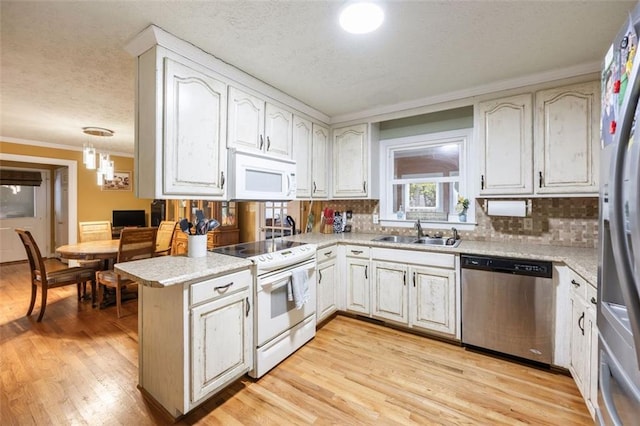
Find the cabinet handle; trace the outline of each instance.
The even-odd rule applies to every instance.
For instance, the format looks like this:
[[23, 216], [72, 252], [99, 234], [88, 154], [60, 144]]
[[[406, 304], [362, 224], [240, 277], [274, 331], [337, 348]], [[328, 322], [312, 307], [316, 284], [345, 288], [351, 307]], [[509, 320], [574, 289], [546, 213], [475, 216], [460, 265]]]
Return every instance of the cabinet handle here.
[[581, 284], [573, 279], [571, 280], [571, 284], [573, 284], [576, 288], [580, 287]]
[[322, 278], [322, 273], [319, 269], [318, 271], [319, 277], [318, 284], [321, 284]]
[[315, 193], [317, 190], [316, 182], [314, 180], [313, 185], [313, 192]]
[[327, 251], [329, 252], [325, 252], [324, 255], [328, 257], [329, 256], [332, 254], [332, 251]]
[[221, 175], [221, 189], [224, 189], [225, 179], [224, 173], [222, 170]]
[[481, 190], [485, 190], [484, 189], [485, 184], [484, 175], [481, 175]]
[[578, 326], [581, 330], [583, 337], [585, 333], [584, 326], [580, 324], [582, 323], [580, 322], [584, 323], [585, 314], [584, 311], [578, 320]]
[[364, 252], [361, 250], [351, 250], [352, 254], [357, 255], [361, 254]]
[[368, 265], [365, 265], [365, 279], [368, 279]]
[[247, 307], [246, 309], [245, 316], [248, 317], [249, 313], [251, 308], [249, 298], [247, 297], [245, 298]]
[[271, 143], [270, 141], [270, 137], [268, 135], [267, 137], [267, 146], [266, 150], [269, 151]]
[[595, 297], [592, 297], [590, 301], [591, 301], [592, 304], [597, 305], [597, 301]]
[[413, 286], [416, 287], [416, 272], [413, 272], [412, 276], [413, 275], [412, 281], [413, 279]]
[[406, 271], [404, 271], [403, 274], [403, 285], [406, 286]]
[[363, 191], [366, 195], [367, 189], [365, 188], [367, 188], [366, 184], [368, 183], [365, 181], [363, 181]]
[[543, 186], [543, 176], [542, 171], [539, 171], [539, 187], [542, 188]]
[[260, 135], [260, 140], [259, 149], [262, 150], [264, 145], [264, 140], [263, 135]]
[[222, 291], [227, 289], [235, 283], [231, 282], [225, 285], [220, 286], [216, 286], [214, 289], [218, 291]]

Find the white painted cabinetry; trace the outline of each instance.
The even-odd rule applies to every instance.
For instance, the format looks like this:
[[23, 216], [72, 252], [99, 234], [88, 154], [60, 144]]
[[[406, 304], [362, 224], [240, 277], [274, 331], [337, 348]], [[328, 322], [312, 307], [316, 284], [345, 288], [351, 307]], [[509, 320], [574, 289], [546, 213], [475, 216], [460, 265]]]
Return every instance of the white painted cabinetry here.
[[531, 94], [524, 94], [478, 103], [480, 156], [480, 195], [507, 194], [528, 194], [532, 192], [532, 98]]
[[[599, 123], [600, 107], [598, 82], [590, 82], [537, 91], [498, 99], [480, 102], [477, 109], [477, 117], [480, 151], [480, 195], [598, 195]], [[532, 106], [535, 98], [535, 111]]]
[[335, 245], [329, 247], [317, 250], [317, 304], [316, 315], [318, 323], [327, 318], [337, 310], [338, 273], [336, 258], [337, 256], [337, 246]]
[[570, 362], [569, 369], [581, 393], [593, 418], [597, 404], [597, 375], [598, 369], [597, 362], [598, 331], [596, 323], [597, 291], [595, 287], [571, 270], [569, 274], [570, 284], [570, 291], [569, 298], [571, 306], [570, 345]]
[[297, 190], [296, 194], [297, 198], [324, 198], [328, 197], [328, 176], [329, 148], [329, 132], [328, 128], [295, 115], [293, 118], [293, 157], [296, 162], [297, 170]]
[[139, 287], [139, 379], [140, 387], [166, 409], [173, 417], [179, 417], [191, 410], [253, 368], [253, 332], [252, 273], [248, 269], [192, 283], [179, 284], [163, 288]]
[[359, 124], [333, 129], [333, 177], [332, 194], [333, 198], [376, 198], [378, 194], [377, 183], [378, 179], [373, 169], [378, 167], [378, 151], [372, 142], [377, 138], [377, 131], [375, 126], [364, 124]]
[[373, 268], [372, 279], [372, 293], [373, 297], [372, 316], [380, 319], [393, 321], [422, 331], [433, 332], [452, 338], [459, 338], [458, 327], [458, 285], [456, 279], [456, 255], [450, 254], [380, 248], [375, 247], [370, 250]]
[[536, 118], [534, 130], [535, 146], [535, 177], [536, 193], [543, 194], [589, 193], [598, 194], [598, 179], [600, 99], [599, 82], [592, 82], [541, 91], [536, 93]]
[[373, 293], [372, 316], [380, 319], [389, 320], [406, 325], [408, 324], [409, 310], [409, 303], [407, 285], [407, 265], [395, 263], [374, 260], [372, 263], [372, 279]]
[[181, 198], [195, 196], [205, 199], [224, 199], [226, 194], [224, 189], [226, 166], [226, 123], [227, 85], [217, 74], [166, 49], [156, 46], [138, 57], [138, 71], [137, 88], [138, 112], [136, 132], [134, 187], [138, 198]]
[[227, 147], [246, 151], [267, 153], [273, 155], [288, 158], [292, 158], [293, 122], [293, 116], [292, 112], [266, 101], [261, 98], [245, 92], [235, 87], [230, 87], [228, 105], [228, 132]]
[[370, 315], [371, 311], [370, 300], [370, 286], [369, 282], [370, 272], [370, 248], [365, 246], [348, 245], [346, 248], [346, 278], [345, 282], [346, 286], [346, 310], [352, 312]]

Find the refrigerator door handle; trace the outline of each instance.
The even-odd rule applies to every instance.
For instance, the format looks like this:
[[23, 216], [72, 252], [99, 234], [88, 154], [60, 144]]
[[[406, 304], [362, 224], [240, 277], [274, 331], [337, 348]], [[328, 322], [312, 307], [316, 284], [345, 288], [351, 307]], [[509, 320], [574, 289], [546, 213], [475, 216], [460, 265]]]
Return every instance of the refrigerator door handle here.
[[606, 362], [601, 362], [599, 370], [599, 380], [600, 390], [606, 411], [608, 415], [614, 423], [621, 426], [622, 422], [617, 412], [611, 393], [611, 372], [609, 366]]

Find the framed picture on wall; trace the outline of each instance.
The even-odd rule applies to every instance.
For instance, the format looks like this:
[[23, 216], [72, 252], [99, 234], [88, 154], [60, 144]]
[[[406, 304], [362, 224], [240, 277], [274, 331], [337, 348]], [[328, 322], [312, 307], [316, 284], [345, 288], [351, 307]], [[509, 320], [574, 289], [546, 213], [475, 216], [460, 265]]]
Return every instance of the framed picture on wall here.
[[132, 191], [132, 177], [131, 179], [132, 171], [115, 171], [113, 180], [107, 180], [103, 178], [102, 191]]

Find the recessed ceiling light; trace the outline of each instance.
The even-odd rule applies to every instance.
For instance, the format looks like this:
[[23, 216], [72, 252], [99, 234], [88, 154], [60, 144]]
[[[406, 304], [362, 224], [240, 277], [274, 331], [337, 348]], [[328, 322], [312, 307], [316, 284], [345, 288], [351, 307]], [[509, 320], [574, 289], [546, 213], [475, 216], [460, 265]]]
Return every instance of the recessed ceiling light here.
[[355, 34], [363, 34], [371, 32], [380, 27], [384, 19], [384, 13], [381, 7], [374, 3], [370, 2], [358, 2], [351, 3], [342, 9], [339, 19], [341, 27], [347, 32]]

